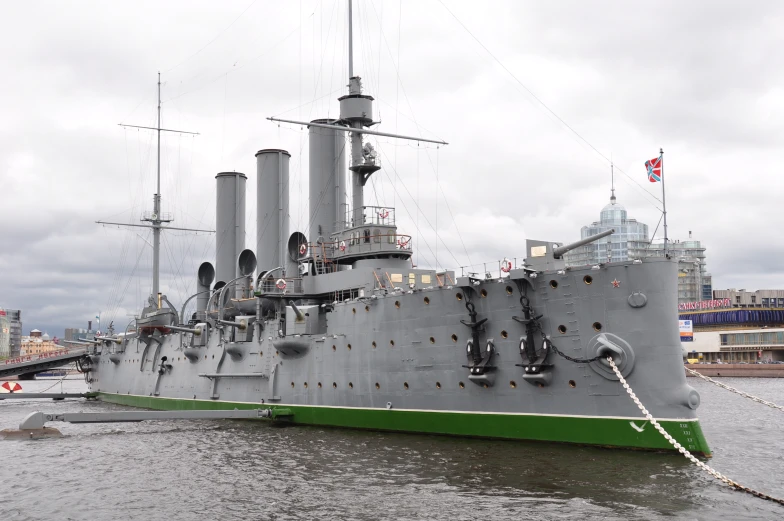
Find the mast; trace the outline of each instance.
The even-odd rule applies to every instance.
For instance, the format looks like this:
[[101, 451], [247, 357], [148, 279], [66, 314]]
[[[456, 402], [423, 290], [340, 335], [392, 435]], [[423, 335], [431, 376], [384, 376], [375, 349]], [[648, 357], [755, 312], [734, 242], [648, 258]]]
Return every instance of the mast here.
[[162, 217], [161, 208], [161, 171], [160, 167], [161, 157], [161, 132], [170, 132], [182, 134], [199, 135], [199, 133], [170, 129], [161, 128], [161, 75], [158, 71], [157, 92], [157, 127], [151, 127], [125, 124], [119, 123], [121, 127], [153, 130], [157, 131], [157, 157], [156, 180], [156, 189], [152, 214], [145, 212], [141, 220], [150, 224], [135, 224], [100, 221], [96, 221], [97, 224], [150, 228], [153, 230], [153, 272], [151, 297], [159, 308], [161, 301], [159, 297], [160, 287], [160, 234], [163, 229], [198, 232], [214, 233], [214, 230], [208, 230], [185, 228], [165, 227], [161, 224], [170, 222], [174, 219]]
[[157, 129], [157, 188], [154, 197], [154, 203], [153, 214], [150, 220], [153, 230], [153, 269], [152, 296], [156, 297], [159, 292], [159, 274], [161, 219], [160, 208], [161, 191], [160, 182], [161, 130], [161, 89], [160, 72], [158, 72], [158, 82]]
[[668, 234], [667, 219], [666, 202], [663, 167], [663, 148], [660, 148], [660, 157], [659, 161], [661, 170], [660, 171], [662, 187], [663, 218], [664, 226], [664, 256], [667, 257], [668, 253]]
[[348, 0], [348, 67], [349, 79], [353, 78], [353, 35], [352, 12], [352, 0]]

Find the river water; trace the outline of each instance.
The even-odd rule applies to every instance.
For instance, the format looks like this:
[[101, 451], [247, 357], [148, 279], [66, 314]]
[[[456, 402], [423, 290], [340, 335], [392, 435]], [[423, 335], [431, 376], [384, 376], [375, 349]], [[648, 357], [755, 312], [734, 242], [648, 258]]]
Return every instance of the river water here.
[[[567, 520], [572, 519], [783, 519], [784, 507], [726, 488], [679, 455], [536, 443], [465, 439], [291, 426], [281, 427], [264, 422], [234, 421], [192, 421], [121, 424], [52, 424], [65, 434], [61, 438], [38, 440], [0, 440], [0, 520], [97, 520], [322, 519], [446, 519], [450, 520], [507, 519]], [[715, 455], [708, 463], [741, 484], [784, 498], [784, 437], [781, 432], [784, 414], [697, 379], [689, 380], [702, 396], [701, 425]], [[73, 400], [60, 402], [40, 401], [0, 401], [0, 429], [15, 428], [28, 412], [100, 411], [121, 408], [110, 404]], [[774, 402], [784, 403], [784, 379], [725, 378], [721, 381]], [[57, 379], [22, 382], [26, 392], [36, 392], [52, 385]], [[86, 385], [78, 379], [61, 383], [66, 392], [86, 391]]]

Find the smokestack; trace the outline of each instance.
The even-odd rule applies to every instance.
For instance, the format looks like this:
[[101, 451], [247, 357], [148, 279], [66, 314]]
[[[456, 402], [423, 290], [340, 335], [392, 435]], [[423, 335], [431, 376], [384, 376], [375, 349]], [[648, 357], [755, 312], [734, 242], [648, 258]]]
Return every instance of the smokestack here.
[[[338, 224], [346, 221], [348, 216], [346, 200], [345, 174], [346, 170], [346, 147], [345, 132], [319, 127], [309, 127], [309, 242], [315, 244], [321, 239], [326, 242], [337, 229]], [[337, 120], [327, 119], [316, 119], [311, 123], [337, 124]]]
[[[243, 173], [233, 172], [223, 172], [216, 175], [217, 185], [216, 212], [216, 264], [215, 268], [217, 281], [227, 283], [239, 276], [237, 261], [240, 252], [244, 249], [245, 225], [245, 185], [247, 177]], [[242, 292], [239, 285], [236, 293]]]
[[[209, 291], [215, 278], [215, 270], [213, 266], [210, 262], [203, 262], [200, 266], [197, 273], [197, 293], [201, 293], [196, 296], [197, 302], [197, 312], [206, 312], [210, 295]], [[184, 316], [180, 319], [184, 321]]]
[[692, 232], [690, 229], [689, 233], [689, 237], [691, 240], [692, 236]]
[[[287, 151], [279, 149], [265, 149], [257, 152], [255, 156], [257, 161], [257, 224], [256, 253], [259, 270], [264, 271], [279, 267], [287, 267], [287, 243], [289, 236], [289, 167], [290, 155]], [[296, 273], [287, 273], [288, 276], [296, 276]]]

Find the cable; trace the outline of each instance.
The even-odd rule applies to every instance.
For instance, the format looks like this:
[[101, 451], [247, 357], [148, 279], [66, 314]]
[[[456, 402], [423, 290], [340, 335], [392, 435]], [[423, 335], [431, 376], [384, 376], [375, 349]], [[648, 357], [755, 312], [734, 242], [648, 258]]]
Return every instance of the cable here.
[[176, 65], [163, 72], [164, 74], [169, 72], [177, 68], [188, 61], [192, 58], [196, 56], [213, 43], [217, 40], [224, 34], [257, 2], [257, 0], [253, 0], [231, 23], [216, 36], [206, 44], [194, 53], [183, 60]]
[[[446, 6], [442, 0], [437, 0], [458, 23], [507, 74], [517, 83], [540, 105], [563, 125], [567, 129], [575, 136], [601, 157], [609, 163], [612, 161], [602, 153], [557, 114], [520, 80], [480, 41], [456, 15]], [[616, 166], [617, 169], [636, 184], [644, 193], [661, 203], [660, 199], [646, 190], [642, 185], [630, 176], [623, 170]]]

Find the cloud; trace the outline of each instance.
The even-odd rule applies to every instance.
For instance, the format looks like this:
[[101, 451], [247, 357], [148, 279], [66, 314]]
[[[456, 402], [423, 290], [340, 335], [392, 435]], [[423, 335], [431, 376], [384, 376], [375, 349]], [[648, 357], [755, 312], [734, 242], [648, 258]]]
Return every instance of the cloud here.
[[[376, 0], [358, 4], [355, 20], [355, 69], [374, 98], [379, 130], [446, 139], [448, 147], [377, 138], [383, 170], [373, 176], [365, 202], [396, 207], [400, 232], [413, 235], [419, 265], [436, 264], [447, 269], [523, 256], [525, 237], [563, 242], [579, 239], [580, 227], [596, 220], [609, 195], [609, 157], [616, 164], [616, 194], [631, 216], [656, 228], [661, 186], [647, 183], [642, 164], [664, 147], [670, 237], [684, 239], [690, 230], [705, 245], [715, 287], [775, 288], [784, 285], [778, 228], [784, 184], [780, 174], [780, 144], [784, 135], [784, 58], [781, 53], [784, 7], [773, 1], [740, 7], [732, 2], [631, 4], [503, 2], [486, 9], [469, 2], [449, 2], [448, 7], [525, 87], [512, 78], [438, 2], [400, 3]], [[264, 118], [275, 115], [304, 120], [336, 115], [347, 80], [343, 3], [331, 1], [292, 3], [257, 2], [239, 19], [248, 2], [226, 2], [183, 2], [116, 4], [89, 2], [73, 5], [17, 3], [6, 7], [0, 42], [7, 51], [0, 58], [5, 77], [0, 104], [0, 184], [3, 194], [0, 305], [22, 309], [26, 330], [36, 327], [61, 336], [63, 327], [82, 326], [99, 311], [119, 328], [139, 310], [150, 289], [149, 232], [97, 226], [95, 220], [137, 223], [155, 193], [156, 137], [148, 131], [118, 128], [117, 123], [155, 126], [156, 72], [162, 70], [163, 126], [200, 133], [196, 136], [164, 134], [161, 159], [163, 204], [178, 226], [214, 229], [215, 173], [234, 169], [248, 175], [246, 246], [255, 248], [255, 151], [267, 147], [291, 151], [291, 226], [305, 232], [309, 221], [307, 195], [308, 131], [293, 125], [271, 123]], [[164, 234], [162, 286], [177, 307], [193, 292], [198, 263], [214, 258], [214, 237], [176, 233]], [[534, 99], [526, 87], [567, 123], [580, 138]]]

